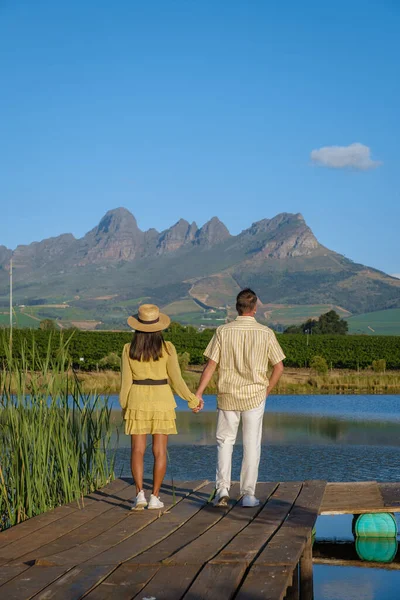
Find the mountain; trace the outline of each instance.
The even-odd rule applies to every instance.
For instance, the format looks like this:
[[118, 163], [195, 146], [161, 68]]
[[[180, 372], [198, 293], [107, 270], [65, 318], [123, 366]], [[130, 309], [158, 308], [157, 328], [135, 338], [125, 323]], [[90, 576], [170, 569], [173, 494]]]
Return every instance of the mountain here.
[[108, 211], [97, 226], [86, 234], [79, 243], [79, 266], [96, 263], [101, 264], [105, 262], [131, 261], [141, 255], [145, 237], [143, 232], [138, 227], [135, 217], [127, 210], [123, 208]]
[[156, 247], [157, 249], [157, 254], [165, 254], [171, 251], [177, 250], [186, 244], [193, 242], [198, 230], [196, 223], [189, 224], [186, 220], [180, 219], [177, 223], [170, 228], [162, 232], [158, 238]]
[[97, 226], [80, 239], [68, 234], [17, 247], [14, 252], [0, 245], [0, 306], [8, 306], [8, 265], [12, 255], [14, 268], [14, 297], [17, 303], [28, 306], [41, 304], [46, 306], [39, 315], [58, 316], [49, 306], [63, 306], [62, 317], [71, 313], [70, 322], [88, 317], [104, 322], [118, 322], [124, 314], [146, 298], [163, 306], [179, 301], [189, 312], [234, 305], [234, 297], [240, 288], [250, 286], [256, 290], [263, 304], [273, 305], [334, 305], [353, 313], [358, 313], [400, 307], [400, 280], [374, 269], [355, 263], [320, 244], [301, 214], [281, 213], [270, 219], [261, 219], [234, 237], [218, 218], [214, 217], [201, 227], [182, 219], [162, 232], [152, 229], [142, 231], [131, 213], [123, 207], [106, 212]]

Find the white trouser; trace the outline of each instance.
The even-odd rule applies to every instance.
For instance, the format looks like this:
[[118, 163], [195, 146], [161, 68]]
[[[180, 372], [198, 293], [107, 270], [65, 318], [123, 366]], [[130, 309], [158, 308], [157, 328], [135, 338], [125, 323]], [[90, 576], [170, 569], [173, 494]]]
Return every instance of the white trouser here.
[[216, 489], [225, 488], [230, 489], [231, 478], [232, 454], [240, 421], [242, 417], [243, 449], [243, 457], [240, 478], [240, 494], [255, 495], [261, 449], [262, 427], [265, 404], [265, 399], [259, 406], [254, 409], [244, 411], [224, 410], [218, 409], [217, 428], [216, 435], [218, 452], [216, 476]]

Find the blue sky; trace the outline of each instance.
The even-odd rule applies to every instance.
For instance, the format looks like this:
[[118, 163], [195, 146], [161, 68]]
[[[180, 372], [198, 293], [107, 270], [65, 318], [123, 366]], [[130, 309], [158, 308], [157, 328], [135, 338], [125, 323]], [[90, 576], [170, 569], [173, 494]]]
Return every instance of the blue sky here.
[[[182, 217], [201, 225], [216, 214], [234, 235], [258, 220], [283, 212], [301, 212], [321, 243], [355, 260], [392, 273], [400, 273], [399, 115], [400, 97], [400, 6], [396, 0], [302, 2], [162, 0], [67, 1], [0, 0], [0, 192], [2, 215], [0, 243], [10, 247], [71, 231], [78, 238], [95, 226], [107, 210], [123, 205], [135, 215], [141, 229], [169, 227]], [[363, 161], [347, 146], [362, 143]]]

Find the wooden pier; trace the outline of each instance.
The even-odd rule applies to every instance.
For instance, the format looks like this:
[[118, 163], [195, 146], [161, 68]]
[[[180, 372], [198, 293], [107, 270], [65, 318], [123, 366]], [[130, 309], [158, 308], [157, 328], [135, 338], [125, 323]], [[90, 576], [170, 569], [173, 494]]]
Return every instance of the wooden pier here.
[[162, 492], [165, 508], [161, 511], [130, 511], [134, 490], [129, 479], [117, 479], [105, 488], [86, 497], [79, 504], [75, 502], [31, 519], [0, 534], [0, 598], [6, 600], [77, 600], [84, 597], [89, 600], [124, 599], [189, 600], [226, 600], [230, 598], [241, 600], [297, 600], [301, 591], [301, 600], [312, 600], [312, 530], [319, 514], [330, 514], [374, 512], [394, 512], [400, 510], [400, 484], [356, 483], [327, 483], [320, 481], [259, 483], [257, 489], [260, 505], [255, 508], [241, 508], [238, 483], [231, 487], [231, 501], [227, 507], [215, 508], [209, 502], [215, 484], [208, 481], [189, 481], [163, 486]]

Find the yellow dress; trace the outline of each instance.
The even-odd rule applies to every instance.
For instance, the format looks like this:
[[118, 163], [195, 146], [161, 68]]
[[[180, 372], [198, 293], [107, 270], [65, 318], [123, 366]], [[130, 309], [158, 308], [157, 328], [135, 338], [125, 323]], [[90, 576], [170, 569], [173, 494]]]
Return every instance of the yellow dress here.
[[197, 398], [188, 388], [182, 377], [175, 347], [171, 342], [165, 342], [168, 352], [164, 350], [162, 355], [158, 361], [151, 360], [147, 362], [134, 360], [129, 357], [130, 344], [125, 344], [122, 355], [121, 368], [121, 388], [119, 398], [125, 421], [125, 433], [129, 435], [134, 434], [177, 434], [175, 421], [176, 417], [175, 410], [176, 404], [172, 390], [169, 384], [161, 385], [134, 385], [131, 380], [141, 380], [150, 379], [157, 380], [168, 379], [177, 395], [187, 401], [190, 408], [196, 407], [199, 402]]

